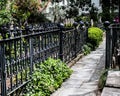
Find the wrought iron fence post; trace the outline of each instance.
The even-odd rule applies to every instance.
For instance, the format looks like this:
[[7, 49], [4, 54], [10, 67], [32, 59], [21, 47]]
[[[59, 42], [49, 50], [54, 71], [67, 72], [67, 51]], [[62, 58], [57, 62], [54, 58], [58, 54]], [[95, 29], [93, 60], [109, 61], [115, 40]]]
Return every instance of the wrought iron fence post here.
[[[30, 35], [29, 39], [29, 43], [30, 49], [29, 48], [30, 52], [30, 76], [32, 74], [33, 68], [33, 50], [32, 37]], [[27, 25], [26, 28], [26, 33], [29, 34], [33, 31], [31, 29], [30, 26]]]
[[63, 62], [63, 33], [64, 25], [65, 24], [61, 23], [59, 24], [58, 25], [59, 29], [60, 27], [60, 34], [59, 32], [60, 40], [59, 44], [60, 48], [59, 53], [59, 57]]
[[33, 68], [33, 48], [32, 44], [33, 46], [32, 42], [32, 38], [30, 36], [29, 40], [30, 50], [30, 76], [32, 74]]
[[5, 52], [4, 43], [2, 44], [0, 44], [0, 63], [1, 67], [0, 65], [1, 69], [1, 74], [0, 72], [1, 78], [1, 96], [6, 96], [7, 92], [6, 94], [6, 77], [5, 64]]
[[75, 27], [74, 34], [75, 44], [73, 45], [75, 45], [74, 47], [75, 57], [77, 57], [77, 50], [76, 52], [77, 48], [76, 50], [77, 47], [76, 46], [78, 46], [77, 43], [77, 34], [78, 30], [77, 29], [78, 23], [76, 22], [73, 23], [74, 29]]
[[108, 69], [110, 66], [110, 58], [111, 60], [110, 55], [110, 37], [111, 33], [110, 35], [110, 29], [109, 28], [110, 22], [109, 21], [105, 21], [104, 26], [105, 26], [106, 34], [106, 54], [105, 65], [105, 69]]
[[2, 25], [1, 27], [0, 25], [0, 31], [3, 38], [4, 39], [6, 39], [7, 28], [6, 25]]
[[82, 21], [79, 22], [80, 26], [81, 36], [82, 43], [81, 41], [81, 46], [83, 46], [85, 42], [85, 34], [84, 30], [85, 32], [84, 27], [84, 22]]
[[89, 22], [87, 22], [85, 23], [86, 27], [86, 43], [88, 40], [88, 34]]

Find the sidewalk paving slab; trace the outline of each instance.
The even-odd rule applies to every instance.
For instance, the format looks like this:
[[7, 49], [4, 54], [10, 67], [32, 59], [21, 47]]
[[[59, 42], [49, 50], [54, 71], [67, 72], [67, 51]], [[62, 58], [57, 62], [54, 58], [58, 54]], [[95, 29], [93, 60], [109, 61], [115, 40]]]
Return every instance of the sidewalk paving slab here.
[[106, 82], [106, 86], [113, 87], [115, 87], [120, 88], [120, 71], [116, 71], [110, 70], [112, 71], [108, 71], [108, 74]]
[[103, 96], [120, 96], [120, 89], [116, 88], [111, 88], [105, 87], [103, 90], [102, 94], [100, 95]]

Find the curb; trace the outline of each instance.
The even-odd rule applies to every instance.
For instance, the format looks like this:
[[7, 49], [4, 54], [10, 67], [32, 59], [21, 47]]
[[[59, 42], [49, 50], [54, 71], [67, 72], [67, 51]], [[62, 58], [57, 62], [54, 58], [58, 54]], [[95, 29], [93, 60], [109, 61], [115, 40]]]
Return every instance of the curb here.
[[74, 64], [75, 66], [76, 62], [84, 56], [85, 56], [83, 53], [81, 55], [80, 53], [77, 57], [67, 64], [67, 65], [70, 69]]

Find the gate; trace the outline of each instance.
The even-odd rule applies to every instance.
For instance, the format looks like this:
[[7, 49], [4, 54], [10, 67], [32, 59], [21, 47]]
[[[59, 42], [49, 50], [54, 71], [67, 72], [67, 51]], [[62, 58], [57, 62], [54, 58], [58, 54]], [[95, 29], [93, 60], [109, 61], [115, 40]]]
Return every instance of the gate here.
[[113, 69], [120, 69], [120, 24], [111, 24], [110, 26], [106, 28], [106, 69], [110, 69], [108, 68]]

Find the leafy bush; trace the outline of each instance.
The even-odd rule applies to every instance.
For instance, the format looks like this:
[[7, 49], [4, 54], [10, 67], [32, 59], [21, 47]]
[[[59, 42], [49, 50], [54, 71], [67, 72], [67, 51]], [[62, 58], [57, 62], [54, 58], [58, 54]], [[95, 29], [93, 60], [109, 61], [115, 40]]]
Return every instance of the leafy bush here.
[[27, 88], [27, 94], [24, 95], [26, 96], [50, 96], [50, 94], [56, 90], [62, 83], [62, 82], [70, 76], [72, 72], [73, 71], [69, 69], [66, 65], [66, 64], [59, 60], [55, 60], [51, 58], [50, 58], [44, 62], [40, 64], [39, 65], [35, 70], [35, 71], [32, 76], [31, 79], [32, 77], [32, 81], [28, 84], [26, 90]]
[[12, 17], [9, 11], [5, 9], [6, 10], [0, 10], [0, 25], [9, 23]]
[[89, 45], [84, 45], [82, 49], [83, 49], [84, 56], [85, 55], [86, 55], [90, 53], [91, 51], [91, 47], [87, 46]]
[[92, 27], [88, 29], [88, 42], [92, 44], [93, 46], [92, 50], [93, 49], [95, 49], [99, 44], [102, 40], [103, 36], [103, 32], [100, 28], [96, 27]]

